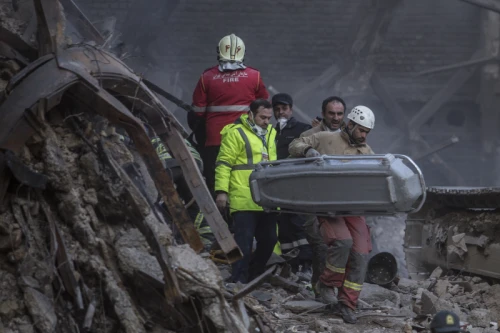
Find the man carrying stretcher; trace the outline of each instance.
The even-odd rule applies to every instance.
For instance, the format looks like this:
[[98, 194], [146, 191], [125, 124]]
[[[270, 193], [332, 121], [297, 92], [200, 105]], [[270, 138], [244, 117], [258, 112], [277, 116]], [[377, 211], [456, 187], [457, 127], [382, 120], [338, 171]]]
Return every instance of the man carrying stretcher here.
[[[318, 216], [321, 235], [328, 248], [325, 267], [320, 277], [317, 288], [325, 302], [333, 304], [339, 304], [339, 310], [345, 322], [354, 324], [358, 320], [354, 314], [365, 276], [367, 264], [367, 258], [372, 246], [369, 229], [365, 222], [365, 218], [360, 216], [328, 217]], [[375, 118], [373, 112], [365, 106], [357, 106], [347, 115], [348, 121], [347, 126], [338, 132], [320, 132], [310, 136], [296, 139], [289, 145], [289, 152], [292, 157], [317, 157], [323, 155], [358, 155], [375, 154], [366, 143], [366, 138], [369, 132], [374, 128]], [[335, 294], [335, 287], [339, 294]]]

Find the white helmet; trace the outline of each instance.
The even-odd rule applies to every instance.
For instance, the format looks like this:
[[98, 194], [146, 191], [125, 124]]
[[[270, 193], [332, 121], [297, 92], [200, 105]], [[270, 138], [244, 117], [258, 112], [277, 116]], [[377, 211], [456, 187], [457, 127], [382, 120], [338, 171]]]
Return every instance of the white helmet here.
[[365, 106], [355, 106], [350, 112], [347, 117], [350, 120], [362, 126], [373, 130], [375, 122], [375, 117], [373, 112], [372, 111], [372, 110]]
[[245, 52], [245, 45], [241, 38], [237, 37], [235, 34], [231, 34], [222, 38], [219, 43], [217, 48], [217, 52], [220, 60], [227, 61], [237, 61], [242, 62], [244, 58]]

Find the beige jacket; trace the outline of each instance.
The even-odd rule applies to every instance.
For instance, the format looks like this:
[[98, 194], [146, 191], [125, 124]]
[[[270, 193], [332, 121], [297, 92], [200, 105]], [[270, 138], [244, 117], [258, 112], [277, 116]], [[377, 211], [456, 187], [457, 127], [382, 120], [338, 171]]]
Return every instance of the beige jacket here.
[[[328, 127], [324, 122], [324, 120], [323, 119], [320, 123], [320, 125], [312, 128], [304, 132], [300, 135], [300, 137], [304, 137], [312, 135], [316, 133], [324, 131], [329, 132], [333, 132], [329, 129]], [[345, 127], [345, 123], [343, 122], [342, 121], [340, 128], [334, 132], [338, 132]]]
[[312, 135], [298, 138], [291, 142], [289, 146], [289, 152], [292, 157], [304, 157], [307, 148], [311, 147], [316, 150], [321, 154], [328, 155], [354, 155], [375, 154], [367, 144], [350, 144], [347, 133], [342, 131], [336, 132], [326, 132], [322, 131]]
[[324, 121], [321, 121], [319, 125], [301, 133], [300, 137], [305, 137], [324, 131], [329, 131], [329, 128], [325, 125]]

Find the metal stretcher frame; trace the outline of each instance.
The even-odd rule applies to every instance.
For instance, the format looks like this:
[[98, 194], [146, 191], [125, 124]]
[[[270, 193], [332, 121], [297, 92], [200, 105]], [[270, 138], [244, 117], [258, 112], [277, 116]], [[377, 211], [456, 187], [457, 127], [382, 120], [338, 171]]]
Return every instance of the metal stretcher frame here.
[[[424, 204], [427, 196], [425, 182], [423, 174], [421, 170], [418, 166], [412, 159], [405, 155], [399, 154], [376, 154], [372, 155], [323, 155], [318, 157], [286, 159], [277, 161], [263, 162], [256, 164], [254, 170], [259, 172], [265, 168], [281, 165], [292, 164], [300, 164], [311, 163], [322, 164], [329, 160], [336, 160], [340, 161], [345, 160], [380, 160], [384, 163], [389, 164], [389, 160], [392, 156], [408, 163], [418, 177], [420, 185], [422, 189], [422, 195], [415, 208], [407, 212], [403, 212], [406, 214], [410, 214], [418, 212]], [[334, 212], [326, 213], [321, 212], [315, 213], [310, 212], [294, 211], [283, 209], [271, 209], [266, 207], [264, 210], [270, 212], [274, 212], [298, 214], [325, 216], [337, 215]], [[260, 201], [258, 185], [256, 181], [252, 181], [250, 182], [252, 193], [256, 201]], [[375, 213], [365, 212], [364, 215], [396, 215], [399, 213], [393, 213], [385, 214], [378, 212]], [[349, 172], [350, 176], [358, 172], [358, 171]], [[353, 211], [353, 214], [338, 214], [341, 215], [356, 215]], [[390, 190], [391, 197], [394, 192]]]

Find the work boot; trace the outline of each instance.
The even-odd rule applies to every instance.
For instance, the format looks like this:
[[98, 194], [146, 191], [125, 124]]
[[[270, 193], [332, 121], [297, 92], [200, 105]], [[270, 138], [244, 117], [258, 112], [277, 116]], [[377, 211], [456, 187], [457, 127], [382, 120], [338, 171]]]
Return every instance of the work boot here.
[[318, 281], [316, 285], [316, 292], [318, 292], [320, 296], [322, 302], [326, 304], [336, 305], [338, 302], [338, 300], [335, 294], [334, 288], [326, 285], [320, 281]]
[[339, 309], [341, 315], [345, 323], [354, 324], [357, 322], [357, 318], [355, 315], [353, 310], [349, 307], [343, 304], [340, 304]]

